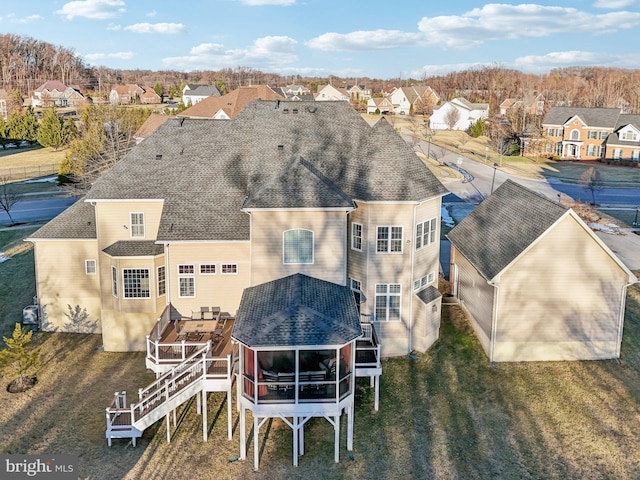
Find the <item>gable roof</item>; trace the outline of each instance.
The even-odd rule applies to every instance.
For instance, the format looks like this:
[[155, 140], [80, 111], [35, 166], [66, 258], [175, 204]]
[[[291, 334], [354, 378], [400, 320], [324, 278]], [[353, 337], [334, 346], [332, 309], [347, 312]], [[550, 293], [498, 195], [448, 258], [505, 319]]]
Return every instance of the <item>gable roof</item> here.
[[470, 214], [451, 230], [447, 236], [456, 249], [477, 269], [484, 278], [490, 281], [544, 233], [551, 226], [569, 211], [568, 207], [508, 179], [487, 198]]
[[351, 342], [362, 334], [356, 303], [350, 288], [301, 274], [295, 274], [290, 276], [245, 289], [239, 306], [231, 335], [235, 339], [250, 347], [291, 346], [339, 345]]
[[148, 136], [167, 120], [173, 117], [166, 115], [162, 114], [152, 113], [139, 128], [134, 135], [135, 138], [140, 140], [144, 139]]
[[61, 82], [56, 80], [49, 80], [44, 83], [37, 88], [34, 92], [40, 93], [46, 91], [51, 91], [56, 90], [60, 92], [63, 92], [69, 88], [70, 88]]
[[221, 93], [218, 87], [210, 85], [199, 85], [186, 91], [183, 95], [190, 96], [202, 96], [206, 97], [213, 96], [221, 96]]
[[46, 239], [97, 239], [96, 233], [95, 210], [93, 206], [85, 202], [81, 198], [49, 222], [32, 234], [29, 238]]
[[293, 161], [244, 202], [243, 209], [268, 208], [344, 208], [351, 210], [355, 208], [355, 203], [329, 179], [320, 172], [311, 164], [297, 155]]
[[[386, 120], [382, 119], [372, 127], [346, 102], [320, 102], [253, 101], [233, 120], [208, 120], [184, 118], [170, 118], [94, 183], [87, 195], [87, 201], [138, 199], [162, 201], [163, 205], [157, 236], [159, 242], [198, 240], [245, 241], [251, 239], [249, 215], [241, 210], [247, 198], [267, 204], [267, 192], [259, 193], [270, 181], [274, 182], [270, 198], [290, 202], [283, 190], [277, 191], [278, 180], [273, 180], [274, 172], [282, 172], [299, 155], [308, 165], [300, 186], [311, 192], [312, 179], [322, 187], [322, 197], [312, 199], [312, 205], [319, 205], [329, 200], [333, 206], [347, 206], [336, 192], [341, 190], [350, 200], [373, 202], [420, 202], [445, 195], [447, 191]], [[64, 224], [56, 222], [59, 238], [65, 238]], [[302, 160], [297, 168], [304, 170]]]
[[613, 129], [616, 125], [620, 114], [620, 109], [616, 108], [590, 108], [568, 107], [562, 107], [552, 106], [545, 116], [542, 123], [544, 125], [563, 125], [576, 115], [588, 126], [593, 127]]
[[182, 117], [201, 118], [211, 119], [222, 109], [229, 118], [233, 119], [252, 101], [257, 99], [266, 100], [276, 100], [285, 98], [266, 85], [258, 85], [249, 87], [241, 87], [225, 95], [221, 96], [208, 97], [188, 108], [178, 115]]

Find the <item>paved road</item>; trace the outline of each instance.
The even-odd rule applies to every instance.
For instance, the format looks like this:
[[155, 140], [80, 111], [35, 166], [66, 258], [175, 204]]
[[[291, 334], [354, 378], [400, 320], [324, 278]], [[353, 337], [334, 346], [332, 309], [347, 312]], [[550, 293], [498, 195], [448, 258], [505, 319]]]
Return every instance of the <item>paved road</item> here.
[[[25, 197], [11, 209], [11, 215], [15, 223], [42, 221], [50, 220], [62, 212], [76, 201], [77, 197], [57, 196], [37, 199], [32, 199]], [[10, 224], [9, 216], [3, 211], [0, 211], [0, 225], [6, 225]]]

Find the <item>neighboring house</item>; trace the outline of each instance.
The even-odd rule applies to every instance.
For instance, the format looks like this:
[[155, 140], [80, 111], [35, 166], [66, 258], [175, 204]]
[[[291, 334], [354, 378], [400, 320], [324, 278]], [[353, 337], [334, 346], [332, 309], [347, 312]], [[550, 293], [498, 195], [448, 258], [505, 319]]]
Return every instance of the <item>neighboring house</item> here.
[[187, 89], [186, 86], [182, 96], [182, 103], [186, 106], [190, 104], [194, 105], [205, 99], [209, 97], [219, 97], [222, 95], [218, 87], [209, 85], [199, 85], [194, 88]]
[[364, 85], [349, 85], [345, 88], [349, 94], [352, 101], [370, 100], [371, 96], [371, 90], [366, 88]]
[[63, 108], [77, 106], [85, 101], [85, 97], [81, 94], [78, 86], [67, 86], [58, 81], [47, 81], [34, 91], [31, 100], [32, 107], [44, 107], [53, 106]]
[[385, 355], [403, 355], [413, 351], [424, 351], [438, 338], [441, 296], [437, 291], [441, 197], [448, 192], [385, 119], [371, 127], [346, 103], [289, 102], [277, 101], [253, 101], [232, 120], [222, 122], [184, 118], [169, 119], [94, 183], [87, 196], [33, 234], [37, 279], [37, 292], [45, 330], [66, 331], [68, 306], [85, 308], [107, 351], [145, 350], [148, 334], [166, 309], [184, 314], [214, 304], [232, 314], [238, 310], [244, 289], [298, 273], [353, 289], [364, 318], [374, 322]]
[[479, 119], [486, 119], [489, 115], [489, 105], [485, 103], [472, 103], [464, 98], [460, 97], [447, 102], [440, 106], [435, 108], [430, 118], [430, 128], [433, 130], [444, 130], [448, 129], [465, 131], [469, 129], [471, 125]]
[[527, 115], [531, 115], [538, 116], [543, 114], [545, 102], [542, 94], [538, 94], [533, 98], [529, 100], [522, 100], [511, 98], [505, 99], [499, 106], [500, 112], [500, 116], [505, 116], [512, 110], [516, 110], [522, 108]]
[[394, 110], [393, 105], [389, 99], [385, 97], [373, 97], [368, 100], [367, 105], [367, 113], [373, 114], [378, 113], [382, 114], [393, 113]]
[[605, 158], [615, 161], [630, 161], [636, 164], [640, 163], [640, 115], [620, 114], [614, 130], [605, 141]]
[[172, 117], [168, 115], [152, 113], [147, 119], [135, 133], [134, 138], [137, 144], [141, 142], [157, 129], [162, 124]]
[[546, 154], [558, 155], [561, 159], [580, 160], [591, 160], [608, 158], [620, 160], [624, 158], [631, 159], [634, 151], [640, 151], [632, 142], [626, 143], [625, 156], [622, 156], [622, 149], [616, 139], [612, 139], [612, 143], [608, 146], [608, 137], [615, 131], [638, 120], [636, 115], [622, 115], [620, 109], [616, 108], [551, 107], [545, 116], [542, 123]]
[[130, 104], [134, 103], [151, 104], [157, 104], [161, 103], [162, 99], [152, 88], [146, 85], [128, 84], [124, 85], [117, 85], [112, 88], [109, 97], [110, 104]]
[[287, 97], [292, 96], [299, 96], [304, 95], [311, 94], [311, 90], [303, 85], [292, 84], [294, 85], [287, 85], [281, 88]]
[[0, 89], [0, 117], [7, 122], [8, 118], [7, 93], [5, 89]]
[[320, 86], [319, 85], [317, 94], [315, 96], [316, 101], [345, 101], [349, 102], [351, 98], [350, 94], [345, 88], [339, 87], [335, 87], [329, 84], [330, 85]]
[[393, 106], [393, 112], [400, 115], [418, 114], [421, 115], [429, 114], [434, 107], [440, 100], [439, 96], [429, 86], [421, 85], [413, 85], [415, 86], [395, 88], [388, 97]]
[[248, 87], [241, 87], [225, 95], [218, 97], [211, 97], [207, 98], [195, 105], [186, 109], [177, 116], [181, 117], [187, 117], [197, 119], [219, 119], [226, 120], [235, 118], [252, 100], [284, 100], [284, 97], [266, 85], [257, 85]]
[[627, 286], [637, 281], [633, 274], [570, 208], [508, 180], [451, 231], [447, 236], [451, 242], [451, 276], [454, 294], [458, 297], [490, 361], [587, 360], [618, 358], [620, 354]]

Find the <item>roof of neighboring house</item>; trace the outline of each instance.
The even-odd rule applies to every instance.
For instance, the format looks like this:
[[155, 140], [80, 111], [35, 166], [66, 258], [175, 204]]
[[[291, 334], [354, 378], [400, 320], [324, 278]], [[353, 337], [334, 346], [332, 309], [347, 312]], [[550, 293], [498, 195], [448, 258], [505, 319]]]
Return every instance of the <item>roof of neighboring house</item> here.
[[266, 100], [275, 100], [284, 98], [266, 85], [258, 85], [249, 87], [241, 87], [225, 95], [218, 97], [209, 97], [204, 99], [200, 102], [188, 108], [178, 115], [182, 117], [203, 118], [212, 119], [221, 109], [225, 112], [229, 118], [235, 118], [246, 106], [250, 102], [257, 99]]
[[141, 87], [143, 91], [141, 95], [141, 98], [151, 97], [152, 98], [156, 98], [156, 96], [159, 100], [161, 97], [157, 94], [153, 88], [147, 85], [142, 85]]
[[[241, 210], [247, 198], [250, 205], [261, 207], [273, 204], [309, 208], [324, 206], [349, 208], [339, 191], [354, 201], [417, 202], [444, 196], [448, 192], [386, 120], [382, 119], [372, 127], [345, 101], [319, 102], [253, 101], [233, 120], [170, 118], [94, 183], [86, 198], [92, 201], [115, 199], [164, 199], [157, 237], [157, 241], [196, 240], [247, 240], [251, 239], [249, 215]], [[293, 173], [287, 166], [298, 169], [302, 176], [296, 180], [304, 195], [287, 190], [284, 180]], [[64, 223], [54, 221], [61, 231], [56, 234], [64, 239]], [[296, 156], [304, 159], [295, 164]], [[317, 191], [313, 192], [314, 181]]]
[[46, 224], [36, 231], [30, 238], [49, 239], [97, 239], [96, 232], [95, 211], [94, 207], [81, 198]]
[[456, 103], [470, 110], [488, 110], [490, 104], [486, 103], [473, 103], [469, 101], [463, 97], [458, 97], [454, 99], [449, 103]]
[[632, 125], [639, 129], [640, 129], [640, 115], [636, 114], [621, 114], [618, 119], [618, 121], [615, 128], [617, 129], [627, 125]]
[[508, 179], [453, 229], [447, 235], [452, 244], [478, 271], [486, 280], [491, 280], [507, 266], [569, 210], [567, 206], [552, 200]]
[[160, 244], [156, 244], [153, 240], [149, 241], [118, 241], [102, 250], [104, 252], [112, 257], [127, 257], [150, 256], [154, 256], [162, 254], [164, 251], [164, 246]]
[[640, 146], [640, 141], [620, 140], [620, 131], [626, 126], [631, 125], [640, 131], [640, 115], [628, 114], [621, 114], [614, 131], [608, 135], [605, 141], [606, 145], [611, 145], [627, 147], [636, 147]]
[[68, 86], [59, 81], [55, 80], [49, 80], [44, 83], [34, 91], [39, 93], [45, 91], [50, 91], [57, 90], [61, 92], [67, 90]]
[[545, 116], [542, 123], [544, 125], [563, 125], [573, 117], [578, 116], [587, 126], [592, 127], [608, 128], [613, 129], [617, 124], [620, 113], [620, 108], [593, 108], [571, 107], [562, 107], [552, 106]]
[[218, 87], [209, 85], [199, 85], [194, 88], [189, 89], [184, 95], [191, 96], [201, 96], [205, 97], [214, 96], [221, 96], [221, 93]]
[[135, 138], [140, 139], [145, 139], [162, 124], [172, 117], [172, 116], [160, 114], [152, 113], [136, 132], [134, 135]]
[[354, 297], [350, 288], [301, 274], [295, 274], [290, 276], [245, 289], [238, 310], [231, 335], [235, 339], [250, 347], [342, 345], [354, 340], [362, 334], [358, 313]]

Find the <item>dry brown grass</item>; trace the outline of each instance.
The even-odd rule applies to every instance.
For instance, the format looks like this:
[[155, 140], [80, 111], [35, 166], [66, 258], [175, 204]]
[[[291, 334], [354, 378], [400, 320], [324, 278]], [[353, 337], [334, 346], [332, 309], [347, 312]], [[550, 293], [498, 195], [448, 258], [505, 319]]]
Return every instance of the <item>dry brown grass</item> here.
[[284, 478], [325, 479], [399, 478], [474, 479], [497, 478], [532, 479], [637, 479], [640, 468], [640, 310], [640, 285], [629, 290], [621, 364], [616, 361], [519, 363], [490, 365], [460, 308], [444, 307], [441, 338], [428, 352], [413, 359], [406, 357], [386, 360], [383, 365], [380, 412], [373, 413], [373, 393], [364, 379], [357, 381], [354, 458], [350, 460], [345, 449], [345, 426], [343, 418], [340, 464], [333, 463], [333, 432], [326, 420], [313, 420], [306, 426], [306, 452], [296, 470], [291, 464], [291, 431], [278, 420], [261, 428], [261, 469], [257, 474], [252, 467], [253, 446], [248, 447], [248, 461], [228, 461], [239, 455], [237, 413], [233, 410], [234, 439], [226, 439], [226, 406], [223, 394], [212, 394], [209, 403], [209, 442], [202, 442], [200, 419], [191, 400], [178, 410], [178, 429], [173, 429], [171, 443], [166, 443], [164, 421], [146, 432], [135, 449], [125, 440], [115, 440], [112, 448], [106, 447], [104, 410], [115, 391], [126, 389], [132, 402], [137, 389], [154, 379], [144, 368], [144, 353], [109, 353], [98, 350], [100, 335], [37, 334], [45, 363], [37, 385], [27, 393], [15, 395], [0, 390], [0, 453], [78, 454], [81, 477], [95, 479], [191, 479]]
[[12, 168], [29, 167], [43, 165], [59, 164], [64, 157], [66, 150], [61, 150], [55, 151], [50, 147], [45, 148], [38, 146], [32, 147], [25, 147], [18, 149], [8, 149], [4, 150], [0, 149], [0, 170], [3, 170]]

